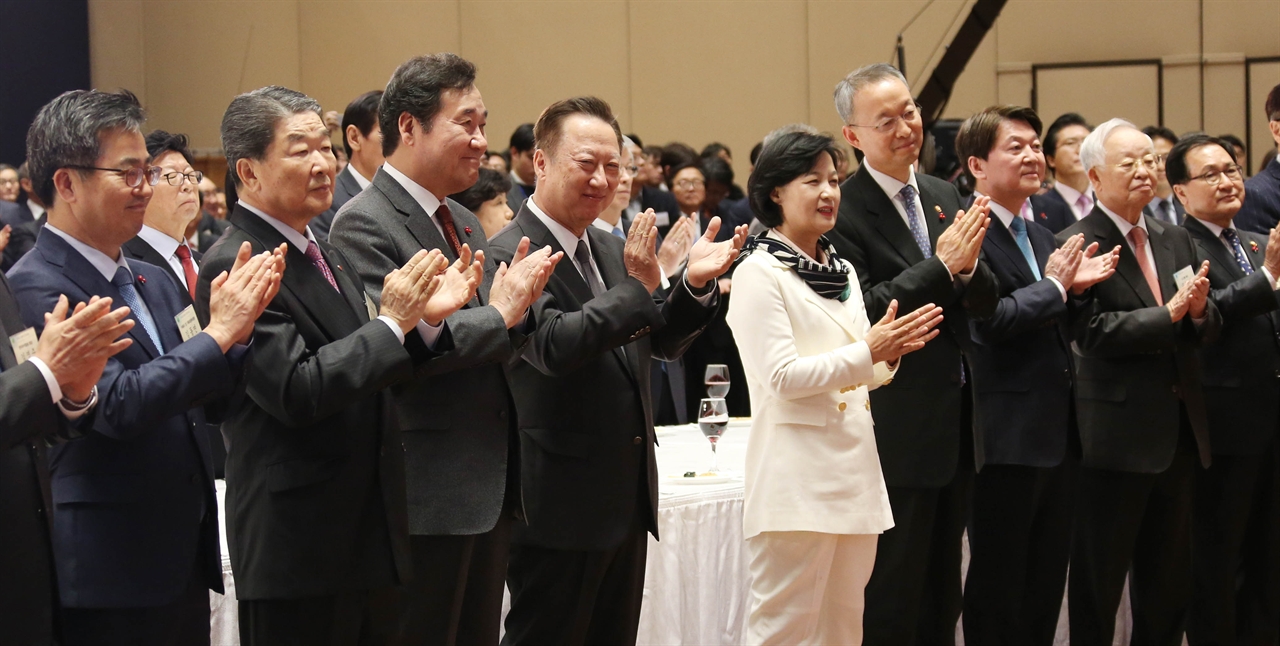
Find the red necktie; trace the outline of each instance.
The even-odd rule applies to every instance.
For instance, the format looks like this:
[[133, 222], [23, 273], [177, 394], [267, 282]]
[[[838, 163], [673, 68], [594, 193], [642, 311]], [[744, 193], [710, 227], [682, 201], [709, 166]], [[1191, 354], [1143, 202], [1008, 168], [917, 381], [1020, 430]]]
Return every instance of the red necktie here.
[[196, 289], [197, 275], [189, 247], [184, 243], [179, 245], [175, 251], [182, 265], [187, 288], [192, 299], [194, 301], [196, 297]]
[[442, 201], [436, 213], [445, 237], [453, 252], [455, 258], [460, 256], [461, 250], [461, 246], [450, 210]]

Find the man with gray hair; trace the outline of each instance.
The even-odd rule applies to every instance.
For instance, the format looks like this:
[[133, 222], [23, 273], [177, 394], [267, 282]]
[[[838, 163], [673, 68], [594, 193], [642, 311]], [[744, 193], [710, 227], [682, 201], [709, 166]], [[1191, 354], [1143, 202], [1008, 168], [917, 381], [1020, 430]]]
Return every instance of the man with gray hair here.
[[279, 285], [276, 259], [267, 254], [250, 259], [248, 249], [241, 250], [211, 290], [211, 315], [203, 329], [177, 285], [160, 267], [127, 258], [120, 248], [142, 229], [145, 211], [163, 169], [153, 165], [140, 130], [145, 115], [134, 94], [76, 90], [62, 94], [41, 109], [28, 133], [27, 148], [33, 186], [48, 207], [48, 221], [34, 247], [8, 274], [28, 326], [44, 327], [43, 315], [65, 296], [73, 307], [99, 296], [130, 307], [131, 345], [109, 360], [96, 386], [101, 402], [85, 437], [49, 449], [53, 509], [52, 542], [58, 581], [64, 644], [208, 644], [209, 590], [222, 591], [214, 472], [202, 403], [231, 394], [237, 386], [256, 319]]
[[406, 645], [495, 644], [498, 639], [511, 530], [523, 517], [519, 483], [516, 419], [508, 366], [521, 355], [537, 322], [526, 314], [560, 259], [546, 247], [527, 255], [527, 240], [509, 266], [496, 264], [490, 256], [484, 228], [473, 212], [447, 196], [474, 185], [488, 144], [484, 132], [487, 111], [475, 82], [475, 65], [452, 53], [416, 57], [397, 67], [382, 96], [379, 118], [385, 162], [374, 175], [370, 187], [351, 199], [335, 219], [329, 240], [350, 259], [377, 304], [381, 298], [377, 281], [421, 250], [435, 250], [452, 260], [471, 249], [486, 268], [477, 296], [447, 320], [455, 350], [394, 390], [398, 418], [406, 432], [403, 436], [407, 478], [409, 530], [414, 572], [413, 580], [403, 588], [400, 613]]
[[410, 577], [404, 477], [404, 451], [387, 387], [411, 379], [417, 368], [453, 348], [444, 320], [472, 298], [482, 269], [465, 252], [451, 268], [441, 253], [420, 251], [382, 278], [379, 307], [370, 302], [363, 280], [339, 250], [316, 238], [307, 223], [330, 207], [336, 164], [318, 102], [299, 92], [274, 85], [235, 97], [224, 115], [220, 132], [239, 198], [230, 217], [232, 226], [204, 257], [195, 301], [205, 316], [215, 278], [234, 261], [236, 249], [273, 250], [287, 258], [278, 296], [270, 302], [253, 332], [254, 357], [246, 372], [244, 394], [233, 402], [222, 429], [229, 442], [226, 503], [229, 544], [236, 581], [242, 644], [328, 644], [391, 643], [396, 632], [395, 587]]
[[932, 302], [945, 309], [939, 335], [903, 364], [893, 382], [871, 392], [877, 445], [896, 526], [880, 537], [875, 565], [865, 593], [864, 636], [865, 644], [952, 644], [961, 608], [961, 541], [969, 511], [974, 465], [971, 419], [972, 401], [963, 351], [970, 346], [969, 317], [984, 318], [993, 313], [998, 301], [996, 277], [980, 256], [988, 221], [988, 198], [980, 198], [965, 212], [958, 191], [949, 183], [914, 171], [923, 140], [921, 115], [900, 72], [886, 63], [856, 69], [837, 85], [834, 98], [846, 141], [866, 155], [857, 173], [842, 184], [842, 197], [835, 227], [829, 235], [839, 254], [855, 265], [870, 319], [882, 318], [890, 301], [897, 299], [900, 311], [910, 311]]
[[1111, 644], [1121, 594], [1129, 574], [1135, 644], [1181, 644], [1191, 590], [1191, 523], [1192, 485], [1197, 457], [1206, 468], [1210, 460], [1208, 425], [1197, 347], [1215, 338], [1223, 321], [1209, 294], [1208, 261], [1197, 263], [1196, 249], [1188, 231], [1142, 213], [1152, 198], [1159, 167], [1151, 139], [1126, 120], [1112, 119], [1098, 126], [1082, 141], [1080, 157], [1097, 199], [1092, 212], [1057, 235], [1059, 245], [1082, 233], [1086, 245], [1121, 249], [1115, 277], [1087, 289], [1071, 312], [1078, 426], [1082, 453], [1069, 581], [1070, 632], [1073, 643]]

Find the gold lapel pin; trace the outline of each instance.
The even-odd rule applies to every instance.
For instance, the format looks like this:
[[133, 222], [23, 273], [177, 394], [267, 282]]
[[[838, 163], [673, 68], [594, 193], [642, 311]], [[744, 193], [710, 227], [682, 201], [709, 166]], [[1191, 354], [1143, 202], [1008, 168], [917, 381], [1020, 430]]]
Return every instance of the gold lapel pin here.
[[934, 205], [934, 208], [938, 215], [939, 220], [945, 220], [945, 215], [941, 207], [937, 205]]
[[1256, 253], [1259, 251], [1259, 246], [1256, 241], [1250, 240], [1250, 242], [1251, 250]]

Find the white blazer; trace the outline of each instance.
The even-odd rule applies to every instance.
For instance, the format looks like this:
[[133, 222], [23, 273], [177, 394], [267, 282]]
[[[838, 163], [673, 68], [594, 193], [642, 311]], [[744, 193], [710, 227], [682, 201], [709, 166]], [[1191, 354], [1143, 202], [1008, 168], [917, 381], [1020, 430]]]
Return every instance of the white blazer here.
[[727, 316], [744, 366], [751, 400], [752, 421], [747, 450], [745, 481], [744, 532], [746, 539], [767, 531], [805, 531], [836, 534], [878, 534], [894, 525], [877, 451], [868, 391], [890, 381], [895, 371], [883, 363], [872, 364], [869, 347], [863, 339], [870, 327], [855, 271], [847, 263], [852, 289], [846, 302], [820, 297], [791, 269], [762, 249], [749, 255], [733, 274], [733, 292]]

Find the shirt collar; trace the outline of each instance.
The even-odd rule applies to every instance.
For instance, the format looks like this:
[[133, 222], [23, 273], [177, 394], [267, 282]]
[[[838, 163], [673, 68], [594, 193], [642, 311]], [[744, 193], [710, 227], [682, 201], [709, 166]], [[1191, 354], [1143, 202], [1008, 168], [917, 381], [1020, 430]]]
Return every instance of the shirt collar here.
[[26, 202], [28, 208], [31, 212], [34, 219], [38, 219], [46, 211], [45, 207], [35, 203], [33, 200], [29, 199]]
[[434, 216], [441, 203], [440, 199], [394, 167], [388, 162], [384, 162], [382, 169], [400, 184], [420, 206], [428, 216]]
[[162, 258], [168, 259], [174, 255], [181, 242], [158, 230], [148, 226], [144, 225], [138, 235], [160, 254]]
[[1055, 181], [1054, 188], [1065, 199], [1068, 204], [1075, 205], [1082, 194], [1081, 192], [1062, 182]]
[[911, 185], [918, 196], [919, 190], [917, 181], [914, 172], [914, 168], [909, 168], [909, 175], [908, 182], [904, 183], [896, 179], [873, 168], [870, 164], [866, 164], [868, 171], [876, 182], [891, 200], [897, 196], [905, 185]]
[[[1220, 238], [1225, 228], [1207, 220], [1196, 218], [1198, 222], [1211, 232], [1216, 237]], [[1228, 228], [1236, 231], [1233, 221]]]
[[55, 234], [61, 237], [92, 265], [97, 269], [108, 282], [112, 282], [119, 267], [124, 267], [131, 272], [124, 253], [119, 253], [115, 261], [99, 250], [79, 240], [50, 224], [46, 223], [45, 228]]
[[1123, 237], [1128, 238], [1128, 234], [1135, 226], [1143, 229], [1149, 240], [1149, 231], [1146, 225], [1145, 217], [1140, 216], [1137, 225], [1132, 224], [1117, 214], [1100, 201], [1098, 201], [1094, 204], [1103, 211], [1115, 224], [1120, 231]]
[[287, 242], [305, 255], [308, 245], [316, 240], [308, 225], [305, 229], [305, 235], [281, 221], [267, 214], [256, 207], [249, 204], [243, 200], [238, 200], [239, 204], [269, 224], [285, 237]]
[[366, 178], [355, 168], [353, 164], [348, 163], [347, 169], [349, 169], [353, 178], [361, 190], [363, 190], [371, 185], [371, 180]]
[[547, 215], [536, 203], [532, 196], [525, 203], [537, 218], [549, 229], [566, 254], [571, 256], [576, 252], [578, 240], [588, 241], [588, 249], [590, 245], [586, 231], [580, 236], [576, 236], [567, 228]]
[[595, 219], [591, 225], [612, 235], [615, 227], [620, 227], [621, 223], [618, 225], [613, 225], [600, 218]]
[[510, 170], [509, 173], [509, 177], [511, 181], [515, 184], [522, 186], [531, 186], [530, 184], [525, 184], [514, 170]]
[[1161, 203], [1168, 202], [1172, 207], [1173, 200], [1174, 198], [1172, 194], [1167, 198], [1163, 198], [1156, 196], [1148, 203], [1152, 208], [1153, 210], [1158, 207]]
[[[1015, 217], [1021, 217], [1020, 215], [1016, 215], [1000, 204], [992, 199], [989, 203], [990, 209], [1007, 229], [1011, 229], [1011, 224]], [[983, 195], [975, 190], [974, 195], [975, 199]]]

